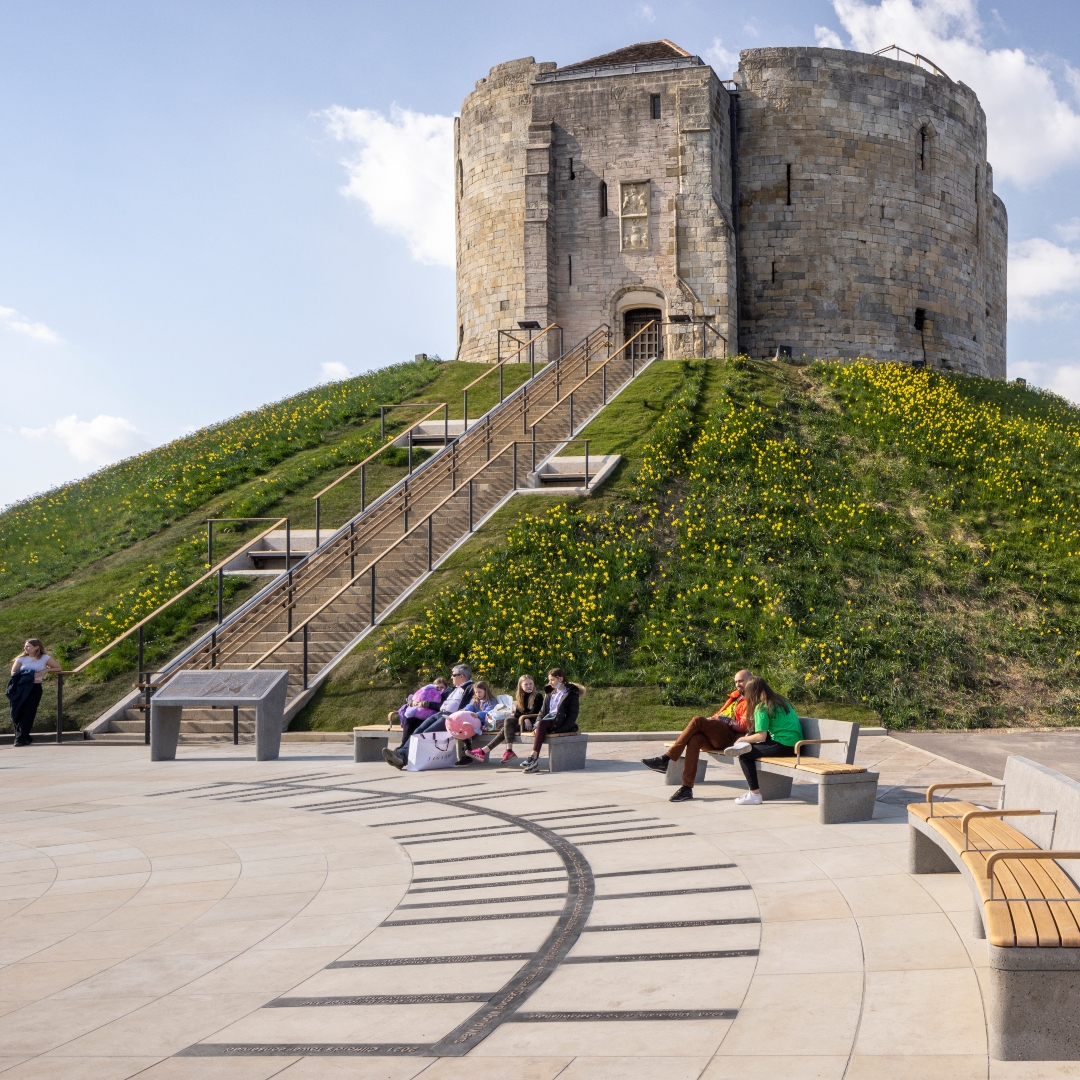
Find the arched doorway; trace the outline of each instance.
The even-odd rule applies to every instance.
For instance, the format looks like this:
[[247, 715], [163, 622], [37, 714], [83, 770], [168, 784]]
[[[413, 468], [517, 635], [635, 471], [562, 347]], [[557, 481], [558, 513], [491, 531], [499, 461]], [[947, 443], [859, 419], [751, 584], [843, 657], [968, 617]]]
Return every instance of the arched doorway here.
[[624, 311], [624, 341], [628, 341], [649, 323], [654, 323], [630, 344], [627, 351], [635, 361], [642, 361], [660, 358], [662, 353], [662, 336], [661, 331], [662, 311], [658, 308], [640, 307]]

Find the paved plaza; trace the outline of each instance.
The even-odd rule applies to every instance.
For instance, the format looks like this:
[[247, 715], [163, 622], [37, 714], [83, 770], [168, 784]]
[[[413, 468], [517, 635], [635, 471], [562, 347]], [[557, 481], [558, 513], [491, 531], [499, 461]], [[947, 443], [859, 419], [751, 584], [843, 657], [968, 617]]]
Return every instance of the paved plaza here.
[[861, 740], [857, 761], [882, 773], [877, 812], [872, 823], [817, 825], [813, 786], [795, 784], [796, 798], [758, 807], [734, 805], [744, 786], [736, 769], [711, 764], [692, 804], [669, 804], [672, 788], [636, 761], [656, 743], [596, 743], [586, 772], [524, 774], [492, 765], [414, 774], [353, 762], [348, 744], [285, 744], [279, 761], [255, 762], [252, 747], [181, 746], [176, 761], [151, 764], [145, 746], [44, 745], [0, 751], [0, 964], [0, 1073], [10, 1078], [175, 1078], [423, 1080], [856, 1080], [1080, 1077], [1080, 1063], [988, 1062], [982, 988], [987, 946], [971, 937], [971, 895], [959, 875], [908, 875], [905, 805], [933, 782], [982, 776], [912, 745], [882, 737]]

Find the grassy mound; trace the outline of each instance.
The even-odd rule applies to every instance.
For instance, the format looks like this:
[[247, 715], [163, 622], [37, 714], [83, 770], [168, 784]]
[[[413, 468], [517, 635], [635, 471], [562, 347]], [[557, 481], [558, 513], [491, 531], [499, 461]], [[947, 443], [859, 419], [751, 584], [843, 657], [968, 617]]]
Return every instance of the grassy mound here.
[[[664, 408], [647, 411], [630, 393], [616, 400], [591, 433], [597, 453], [620, 441], [630, 461], [605, 495], [582, 505], [553, 506], [505, 520], [470, 564], [467, 555], [407, 609], [373, 654], [355, 664], [373, 690], [441, 670], [461, 658], [505, 686], [520, 672], [558, 662], [592, 687], [623, 688], [661, 706], [705, 707], [716, 701], [735, 667], [749, 665], [806, 708], [879, 715], [889, 727], [1080, 723], [1080, 629], [1075, 618], [1080, 538], [1076, 493], [1080, 448], [1080, 412], [1050, 393], [878, 363], [822, 364], [808, 369], [737, 360], [658, 365], [636, 390], [639, 400], [652, 376]], [[336, 727], [331, 687], [308, 721]]]

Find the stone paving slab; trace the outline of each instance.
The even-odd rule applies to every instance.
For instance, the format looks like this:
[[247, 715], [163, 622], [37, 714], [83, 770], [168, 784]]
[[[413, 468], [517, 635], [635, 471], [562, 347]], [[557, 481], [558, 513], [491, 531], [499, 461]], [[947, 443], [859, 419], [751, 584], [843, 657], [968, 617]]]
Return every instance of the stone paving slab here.
[[920, 749], [980, 771], [999, 779], [1003, 777], [1006, 759], [1011, 755], [1019, 755], [1044, 765], [1076, 780], [1080, 780], [1080, 727], [1053, 731], [1000, 731], [996, 730], [961, 732], [899, 732], [895, 738]]
[[981, 778], [981, 774], [897, 739], [866, 739], [857, 760], [882, 774], [874, 821], [831, 826], [816, 823], [816, 786], [796, 782], [791, 799], [749, 808], [733, 803], [745, 787], [736, 768], [711, 764], [692, 804], [671, 804], [664, 780], [640, 766], [640, 745], [591, 744], [585, 772], [529, 775], [492, 765], [417, 774], [401, 774], [380, 763], [353, 764], [347, 746], [290, 744], [280, 761], [256, 763], [250, 747], [181, 747], [176, 762], [150, 764], [144, 746], [82, 749], [76, 744], [0, 751], [0, 1075], [27, 1078], [307, 1078], [598, 1080], [720, 1080], [880, 1077], [1015, 1080], [1080, 1076], [1080, 1063], [1000, 1063], [987, 1060], [981, 981], [986, 944], [970, 939], [970, 898], [959, 876], [909, 876], [904, 805], [932, 782]]

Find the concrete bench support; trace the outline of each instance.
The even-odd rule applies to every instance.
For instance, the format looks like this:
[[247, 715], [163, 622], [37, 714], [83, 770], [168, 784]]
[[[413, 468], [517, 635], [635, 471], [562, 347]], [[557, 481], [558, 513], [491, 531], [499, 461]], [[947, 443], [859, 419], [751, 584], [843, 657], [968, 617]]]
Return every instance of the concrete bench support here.
[[873, 817], [879, 774], [871, 772], [820, 774], [773, 765], [759, 761], [757, 765], [760, 792], [764, 801], [790, 797], [793, 780], [817, 782], [818, 788], [818, 819], [820, 824], [830, 824], [869, 820]]
[[547, 740], [549, 772], [580, 770], [585, 769], [588, 738], [588, 734], [583, 731], [558, 735], [550, 735]]
[[384, 725], [375, 727], [358, 727], [353, 729], [354, 753], [354, 761], [358, 763], [364, 762], [383, 761], [381, 750], [390, 746], [392, 739], [394, 748], [399, 744], [401, 735], [400, 729], [387, 729]]
[[[668, 765], [666, 775], [666, 784], [670, 786], [681, 786], [683, 773], [684, 762], [681, 757], [679, 760], [671, 760]], [[703, 753], [699, 758], [695, 779], [695, 784], [704, 782], [707, 766], [707, 759]]]

